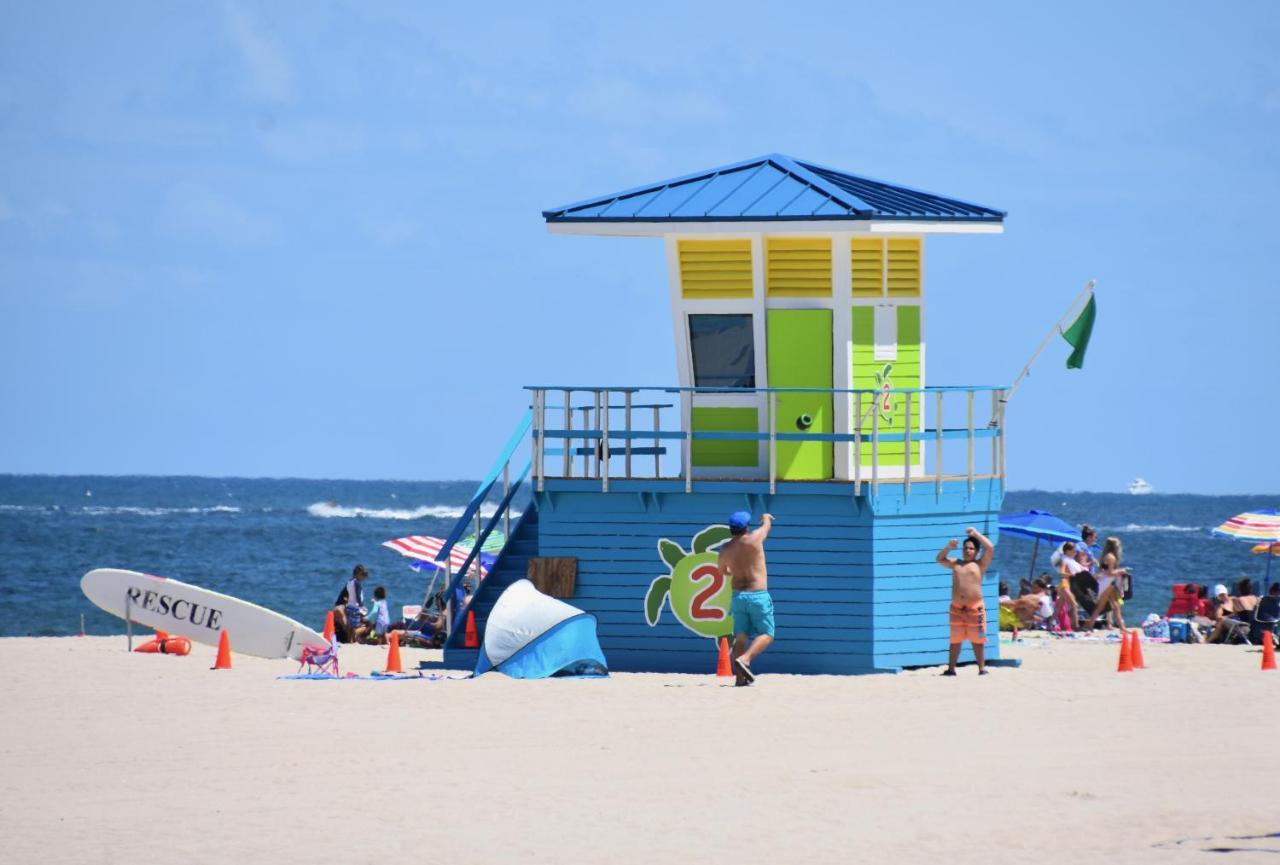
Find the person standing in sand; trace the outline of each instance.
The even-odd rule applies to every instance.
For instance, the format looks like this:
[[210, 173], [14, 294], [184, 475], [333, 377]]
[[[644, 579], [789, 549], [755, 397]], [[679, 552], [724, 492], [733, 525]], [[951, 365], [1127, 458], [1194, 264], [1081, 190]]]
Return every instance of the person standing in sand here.
[[952, 560], [947, 556], [958, 544], [954, 538], [936, 556], [940, 565], [951, 570], [953, 575], [952, 598], [950, 609], [950, 651], [948, 668], [942, 675], [955, 677], [958, 658], [964, 641], [970, 641], [979, 669], [979, 675], [985, 675], [985, 635], [986, 625], [981, 583], [992, 557], [993, 546], [989, 539], [970, 526], [966, 531], [961, 560]]
[[722, 575], [731, 580], [732, 598], [730, 612], [734, 621], [735, 638], [732, 657], [737, 686], [751, 685], [756, 679], [750, 664], [773, 642], [775, 630], [773, 604], [767, 588], [767, 572], [763, 544], [772, 526], [773, 516], [767, 513], [762, 516], [761, 527], [753, 532], [748, 531], [751, 515], [745, 511], [737, 511], [729, 517], [728, 524], [732, 538], [719, 549], [717, 565]]

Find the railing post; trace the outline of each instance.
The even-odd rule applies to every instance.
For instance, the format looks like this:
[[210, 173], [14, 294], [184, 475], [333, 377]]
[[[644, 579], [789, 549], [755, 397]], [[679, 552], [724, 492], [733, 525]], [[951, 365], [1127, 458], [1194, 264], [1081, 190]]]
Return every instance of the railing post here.
[[[656, 436], [653, 440], [654, 452], [654, 480], [661, 478], [661, 469], [660, 462], [661, 458], [660, 447], [660, 443], [661, 439]], [[660, 406], [656, 403], [653, 407], [653, 429], [655, 434], [660, 432]]]
[[601, 447], [598, 458], [603, 492], [609, 492], [609, 459], [610, 455], [609, 424], [609, 392], [606, 388], [602, 394], [602, 413], [600, 414], [602, 431]]
[[904, 473], [904, 495], [910, 495], [911, 477], [911, 450], [912, 406], [913, 402], [912, 393], [908, 391], [905, 395], [906, 404], [904, 418], [904, 459], [903, 463]]
[[969, 496], [974, 493], [974, 462], [975, 458], [974, 447], [975, 430], [974, 425], [974, 391], [970, 389], [967, 394], [967, 479]]
[[571, 450], [571, 442], [570, 435], [572, 427], [572, 414], [570, 406], [572, 392], [566, 388], [563, 392], [564, 402], [564, 436], [562, 440], [563, 466], [563, 476], [569, 479], [572, 475]]
[[995, 434], [992, 438], [992, 459], [991, 474], [994, 476], [999, 475], [1000, 456], [999, 453], [999, 445], [1001, 430], [999, 426], [999, 394], [994, 389], [991, 393], [992, 397], [991, 422], [988, 426], [990, 428], [994, 425]]
[[591, 477], [591, 465], [592, 441], [587, 435], [590, 430], [590, 417], [592, 406], [588, 405], [584, 405], [581, 409], [584, 416], [583, 426], [582, 451], [582, 475], [583, 479]]
[[545, 488], [545, 434], [546, 424], [545, 405], [546, 393], [545, 389], [538, 389], [535, 393], [535, 472], [536, 488], [538, 492], [543, 492]]
[[632, 403], [632, 392], [628, 389], [624, 395], [624, 428], [627, 435], [624, 446], [624, 477], [630, 479], [632, 475], [631, 455], [632, 443], [631, 439], [632, 425], [631, 421]]
[[685, 485], [685, 493], [691, 493], [692, 489], [692, 410], [693, 392], [689, 391], [685, 400], [685, 393], [681, 393], [681, 408], [683, 431], [685, 436], [683, 457]]
[[777, 444], [776, 403], [777, 393], [771, 389], [768, 394], [769, 422], [769, 486], [770, 494], [776, 494], [777, 460]]
[[[503, 499], [505, 502], [510, 490], [510, 481], [509, 476], [510, 460], [508, 460], [503, 467]], [[510, 506], [504, 508], [503, 517], [503, 527], [504, 543], [510, 536]]]
[[862, 421], [862, 391], [857, 391], [855, 395], [854, 424], [854, 491], [855, 497], [860, 497], [862, 493], [862, 453], [861, 449], [862, 445], [861, 425]]
[[446, 641], [451, 634], [453, 629], [453, 592], [450, 590], [452, 585], [452, 563], [451, 558], [446, 558], [445, 567], [445, 577], [444, 586], [447, 594], [445, 600], [446, 630]]
[[1006, 459], [1007, 452], [1006, 423], [1007, 390], [1001, 390], [999, 402], [999, 426], [997, 435], [1000, 446], [999, 450], [1000, 456], [999, 479], [1003, 489], [1006, 482], [1006, 474], [1007, 470]]
[[881, 392], [876, 392], [872, 415], [872, 496], [878, 496], [879, 476], [879, 457], [878, 459], [880, 406]]
[[[601, 394], [599, 390], [594, 390], [593, 395], [594, 423], [592, 430], [597, 432], [602, 429], [601, 416]], [[596, 447], [592, 449], [592, 456], [589, 461], [593, 467], [595, 477], [599, 479], [601, 472], [601, 459], [602, 453], [601, 448], [603, 441], [599, 440]], [[591, 443], [586, 443], [589, 448]]]
[[942, 460], [943, 438], [943, 391], [935, 391], [935, 473], [936, 477], [935, 488], [935, 497], [940, 500], [943, 484], [943, 464]]

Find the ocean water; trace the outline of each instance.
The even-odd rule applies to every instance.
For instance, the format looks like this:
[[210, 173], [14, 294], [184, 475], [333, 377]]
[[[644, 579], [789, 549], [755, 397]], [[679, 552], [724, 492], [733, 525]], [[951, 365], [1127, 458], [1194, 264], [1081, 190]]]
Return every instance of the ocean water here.
[[[385, 585], [392, 609], [422, 601], [426, 581], [398, 554], [381, 546], [384, 541], [411, 534], [447, 535], [475, 489], [475, 481], [431, 482], [152, 477], [0, 476], [0, 636], [75, 634], [83, 614], [88, 633], [122, 633], [123, 622], [91, 605], [78, 588], [81, 575], [96, 567], [119, 567], [169, 576], [259, 603], [318, 628], [331, 602], [356, 562], [371, 569], [370, 586]], [[1023, 491], [1007, 495], [1004, 512], [1045, 509], [1072, 523], [1088, 522], [1124, 542], [1125, 564], [1135, 572], [1135, 596], [1125, 615], [1136, 622], [1151, 611], [1164, 611], [1173, 582], [1230, 582], [1244, 575], [1262, 579], [1265, 557], [1250, 554], [1248, 545], [1212, 538], [1208, 530], [1240, 511], [1280, 506], [1280, 496], [1149, 495]], [[1010, 537], [997, 545], [997, 564], [1002, 578], [1016, 587], [1018, 578], [1028, 573], [1033, 543]], [[1048, 569], [1049, 546], [1041, 545], [1036, 572]]]

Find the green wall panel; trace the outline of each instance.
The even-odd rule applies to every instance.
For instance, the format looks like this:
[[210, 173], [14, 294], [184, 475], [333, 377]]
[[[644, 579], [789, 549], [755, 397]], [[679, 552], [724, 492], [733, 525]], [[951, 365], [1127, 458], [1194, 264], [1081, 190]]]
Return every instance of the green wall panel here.
[[[725, 466], [734, 467], [758, 467], [758, 447], [755, 441], [736, 441], [694, 440], [691, 460], [694, 466], [703, 467]], [[694, 407], [692, 411], [693, 431], [698, 432], [718, 431], [723, 432], [759, 432], [758, 409], [751, 407]]]
[[[858, 306], [853, 308], [853, 386], [857, 389], [880, 389], [886, 376], [892, 388], [919, 388], [922, 380], [921, 357], [921, 311], [919, 305], [904, 304], [897, 306], [897, 358], [891, 361], [874, 359], [874, 307]], [[880, 418], [880, 432], [903, 433], [905, 418], [905, 397], [899, 394], [890, 396], [890, 410]], [[881, 465], [902, 466], [905, 446], [902, 442], [881, 443], [879, 451]], [[920, 396], [912, 397], [912, 428], [919, 430]], [[864, 395], [862, 413], [865, 418], [862, 429], [865, 435], [870, 435], [872, 419]], [[861, 462], [865, 468], [872, 465], [870, 445], [864, 446]], [[913, 462], [919, 459], [918, 446], [912, 443]]]

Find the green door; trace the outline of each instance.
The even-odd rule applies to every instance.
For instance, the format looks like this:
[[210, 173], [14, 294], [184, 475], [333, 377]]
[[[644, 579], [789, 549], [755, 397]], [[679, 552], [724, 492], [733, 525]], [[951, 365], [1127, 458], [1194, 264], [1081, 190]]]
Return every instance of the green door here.
[[[767, 362], [769, 386], [775, 388], [795, 387], [828, 389], [828, 393], [780, 393], [776, 395], [776, 430], [780, 433], [829, 433], [833, 432], [832, 375], [832, 311], [819, 309], [772, 309], [767, 311]], [[833, 445], [830, 441], [805, 442], [780, 440], [777, 444], [777, 478], [785, 480], [830, 479], [833, 472]]]

